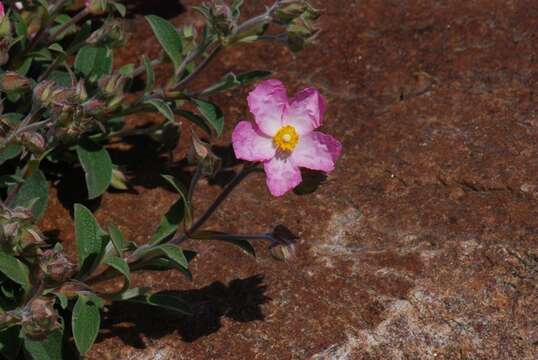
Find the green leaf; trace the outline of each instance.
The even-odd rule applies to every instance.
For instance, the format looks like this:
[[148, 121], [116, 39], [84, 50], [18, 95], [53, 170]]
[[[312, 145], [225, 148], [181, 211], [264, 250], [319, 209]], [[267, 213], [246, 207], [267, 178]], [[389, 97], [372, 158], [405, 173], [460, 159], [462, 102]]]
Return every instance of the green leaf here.
[[103, 76], [112, 72], [113, 61], [112, 54], [112, 50], [104, 47], [98, 48], [92, 73], [92, 80], [97, 80]]
[[82, 74], [86, 77], [91, 77], [94, 81], [103, 75], [108, 74], [112, 71], [112, 51], [104, 47], [85, 46], [79, 50], [75, 59], [74, 67], [76, 71]]
[[161, 114], [165, 116], [165, 118], [175, 123], [175, 119], [174, 114], [170, 106], [164, 101], [160, 99], [150, 99], [143, 102], [146, 104], [152, 105], [154, 108], [158, 110]]
[[150, 60], [145, 54], [143, 57], [143, 62], [146, 72], [146, 80], [145, 91], [147, 92], [152, 90], [154, 86], [155, 81], [155, 77], [153, 68]]
[[110, 266], [123, 275], [125, 280], [124, 285], [121, 291], [119, 292], [124, 292], [130, 288], [131, 281], [130, 276], [130, 271], [129, 266], [126, 261], [121, 258], [117, 257], [112, 257], [105, 260], [104, 263]]
[[64, 50], [61, 45], [57, 43], [54, 43], [47, 48], [50, 49], [50, 50], [62, 53], [64, 53]]
[[57, 298], [60, 306], [61, 306], [62, 309], [66, 309], [68, 305], [69, 301], [67, 297], [67, 296], [60, 292], [52, 292]]
[[83, 296], [80, 295], [73, 309], [72, 320], [72, 329], [76, 347], [82, 355], [86, 354], [90, 349], [94, 343], [97, 337], [101, 322], [99, 309], [96, 305]]
[[185, 213], [185, 207], [184, 202], [181, 198], [173, 204], [168, 211], [164, 216], [157, 230], [150, 240], [150, 243], [153, 244], [160, 243], [169, 236], [175, 233], [179, 225], [183, 221]]
[[137, 287], [135, 288], [131, 288], [120, 294], [113, 294], [110, 298], [111, 300], [116, 301], [124, 301], [143, 296], [145, 296], [149, 290], [148, 288], [143, 288]]
[[78, 260], [81, 267], [80, 273], [83, 275], [91, 271], [98, 262], [103, 251], [106, 245], [105, 237], [102, 235], [96, 220], [90, 210], [80, 204], [75, 204], [74, 216], [75, 220], [75, 233], [76, 239]]
[[109, 232], [111, 240], [112, 243], [117, 253], [117, 255], [121, 257], [126, 246], [124, 237], [118, 227], [111, 223], [108, 227]]
[[79, 50], [75, 59], [74, 68], [77, 72], [81, 73], [87, 77], [92, 71], [94, 67], [98, 51], [96, 47], [86, 46]]
[[197, 107], [200, 112], [203, 116], [216, 131], [218, 137], [222, 134], [224, 125], [224, 121], [223, 114], [219, 107], [212, 103], [203, 100], [197, 99], [192, 98], [191, 100]]
[[22, 151], [22, 147], [20, 144], [14, 143], [8, 145], [0, 150], [0, 165], [1, 165], [5, 162], [18, 156]]
[[132, 64], [127, 64], [118, 69], [118, 72], [122, 75], [126, 77], [132, 78], [134, 69], [134, 65]]
[[110, 184], [112, 179], [113, 164], [107, 150], [100, 145], [97, 144], [88, 139], [87, 139], [80, 142], [76, 149], [79, 160], [85, 172], [85, 176], [89, 199], [96, 198], [105, 192]]
[[31, 285], [29, 275], [29, 270], [27, 266], [22, 262], [18, 259], [12, 256], [0, 251], [0, 272], [16, 283], [22, 286], [26, 290], [30, 289]]
[[162, 175], [163, 178], [172, 185], [174, 189], [178, 192], [181, 197], [183, 201], [185, 212], [185, 226], [190, 227], [192, 223], [192, 216], [190, 204], [188, 197], [188, 191], [184, 185], [178, 180], [172, 176], [168, 175]]
[[112, 2], [112, 4], [116, 9], [121, 16], [121, 17], [125, 17], [127, 10], [125, 6], [125, 5], [122, 4], [117, 2]]
[[24, 345], [26, 352], [28, 352], [33, 360], [58, 360], [64, 358], [62, 353], [63, 337], [63, 333], [60, 329], [48, 335], [48, 336], [45, 340], [41, 340], [41, 341], [28, 338], [24, 338]]
[[21, 206], [25, 207], [30, 205], [33, 201], [37, 200], [33, 206], [33, 215], [36, 219], [40, 219], [46, 211], [48, 199], [48, 183], [43, 173], [39, 170], [35, 170], [33, 174], [28, 178], [26, 180], [20, 188], [15, 198], [14, 204], [17, 206]]
[[176, 295], [168, 293], [154, 293], [156, 294], [149, 295], [144, 298], [136, 299], [131, 300], [131, 301], [145, 304], [162, 308], [182, 315], [191, 315], [192, 312], [188, 303], [180, 297]]
[[20, 330], [20, 326], [12, 326], [8, 328], [0, 331], [0, 353], [5, 359], [9, 360], [13, 360], [17, 359], [19, 353], [21, 348], [22, 342], [19, 336]]
[[190, 121], [205, 131], [206, 134], [210, 136], [211, 134], [211, 130], [207, 124], [207, 122], [205, 119], [190, 111], [177, 109], [173, 110], [175, 114], [183, 117]]
[[184, 255], [183, 251], [179, 246], [172, 244], [163, 244], [153, 248], [150, 252], [150, 254], [159, 253], [165, 256], [169, 259], [173, 261], [177, 264], [187, 269], [188, 267], [188, 262]]
[[160, 17], [154, 15], [145, 16], [157, 39], [166, 53], [173, 63], [176, 70], [178, 69], [181, 63], [182, 47], [182, 41], [174, 26], [166, 20]]

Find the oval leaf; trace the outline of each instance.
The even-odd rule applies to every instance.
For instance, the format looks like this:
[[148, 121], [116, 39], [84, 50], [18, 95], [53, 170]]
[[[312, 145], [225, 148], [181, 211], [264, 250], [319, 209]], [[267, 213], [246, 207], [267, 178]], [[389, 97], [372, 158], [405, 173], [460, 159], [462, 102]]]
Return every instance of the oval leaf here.
[[175, 69], [178, 69], [181, 63], [182, 51], [182, 41], [174, 26], [166, 20], [156, 15], [150, 15], [146, 17], [157, 39], [168, 56], [174, 64]]
[[113, 167], [112, 162], [107, 150], [101, 146], [89, 140], [82, 140], [76, 148], [76, 149], [79, 160], [85, 172], [85, 176], [89, 199], [92, 199], [98, 197], [106, 191], [112, 180], [112, 175]]
[[62, 354], [63, 334], [61, 330], [57, 330], [50, 334], [46, 339], [41, 341], [28, 338], [25, 338], [24, 343], [24, 347], [26, 351], [31, 355], [32, 359], [37, 360], [55, 360], [64, 358]]
[[143, 102], [146, 104], [152, 105], [154, 108], [158, 110], [161, 114], [165, 116], [165, 118], [175, 123], [175, 119], [174, 114], [171, 108], [165, 101], [158, 99], [150, 99]]
[[202, 115], [209, 123], [215, 130], [219, 137], [222, 133], [224, 125], [224, 119], [223, 114], [219, 107], [209, 102], [203, 100], [197, 99], [191, 99], [194, 104], [195, 104]]
[[91, 270], [99, 258], [104, 248], [103, 236], [100, 233], [99, 227], [95, 218], [89, 209], [79, 204], [75, 204], [74, 216], [75, 220], [75, 233], [76, 239], [78, 260], [81, 267], [81, 274], [85, 274]]
[[88, 351], [96, 340], [100, 326], [100, 313], [98, 307], [80, 295], [73, 309], [72, 322], [72, 329], [75, 342], [77, 348], [82, 355], [88, 352]]
[[40, 219], [45, 212], [48, 200], [48, 183], [44, 175], [40, 170], [36, 170], [24, 183], [19, 190], [15, 198], [14, 204], [17, 206], [28, 207], [34, 200], [33, 208], [32, 208], [34, 219]]
[[0, 272], [7, 276], [10, 279], [20, 285], [26, 290], [30, 289], [29, 270], [26, 265], [16, 258], [3, 252], [0, 252]]
[[130, 271], [129, 266], [126, 261], [121, 258], [117, 257], [112, 257], [105, 260], [104, 263], [110, 266], [121, 274], [123, 275], [125, 280], [123, 288], [120, 292], [121, 293], [122, 293], [130, 288], [131, 279], [130, 278]]

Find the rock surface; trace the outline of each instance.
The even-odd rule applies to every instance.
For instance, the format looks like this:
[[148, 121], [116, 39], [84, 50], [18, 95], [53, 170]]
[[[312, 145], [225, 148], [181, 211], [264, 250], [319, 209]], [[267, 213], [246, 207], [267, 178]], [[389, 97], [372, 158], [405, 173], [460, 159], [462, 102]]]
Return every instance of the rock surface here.
[[[257, 259], [227, 245], [216, 243], [186, 243], [199, 254], [192, 264], [193, 282], [187, 282], [178, 272], [137, 274], [135, 283], [180, 292], [197, 304], [194, 318], [180, 318], [134, 306], [110, 309], [102, 332], [88, 359], [536, 359], [538, 355], [538, 113], [536, 91], [538, 83], [538, 7], [535, 0], [403, 0], [314, 0], [324, 13], [319, 25], [324, 29], [315, 45], [296, 56], [277, 45], [240, 46], [222, 54], [197, 87], [227, 71], [241, 72], [251, 68], [270, 69], [294, 91], [310, 85], [319, 88], [329, 100], [324, 130], [342, 140], [345, 151], [336, 169], [314, 194], [271, 198], [260, 175], [250, 177], [211, 220], [209, 227], [239, 232], [260, 232], [283, 223], [300, 236], [294, 259], [284, 263], [272, 259], [263, 243], [256, 244]], [[154, 144], [136, 144], [113, 152], [114, 160], [128, 168], [135, 191], [105, 194], [97, 210], [98, 220], [117, 223], [127, 236], [139, 243], [147, 240], [175, 196], [158, 177], [168, 165], [157, 158]], [[45, 223], [73, 248], [72, 226], [67, 208], [79, 196], [59, 187]], [[133, 44], [118, 56], [120, 62], [131, 61], [142, 53], [157, 55], [159, 50], [141, 16], [132, 20]], [[229, 142], [231, 129], [239, 119], [248, 117], [244, 89], [218, 96], [227, 120], [222, 144]], [[195, 209], [203, 209], [222, 188], [204, 181]], [[188, 8], [198, 1], [183, 1], [187, 11], [174, 18], [176, 24], [198, 20]], [[251, 12], [262, 10], [264, 1], [246, 1]], [[132, 123], [144, 123], [148, 117], [137, 117]], [[183, 147], [174, 155], [177, 161], [184, 153]], [[171, 171], [186, 176], [180, 167]]]

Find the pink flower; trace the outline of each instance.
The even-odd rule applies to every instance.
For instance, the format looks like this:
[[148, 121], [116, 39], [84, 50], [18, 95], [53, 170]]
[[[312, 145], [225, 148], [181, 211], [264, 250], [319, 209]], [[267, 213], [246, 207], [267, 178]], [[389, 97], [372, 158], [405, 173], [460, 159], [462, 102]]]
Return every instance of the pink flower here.
[[268, 187], [273, 196], [280, 196], [300, 184], [302, 179], [299, 167], [328, 172], [332, 171], [341, 152], [341, 143], [337, 140], [330, 136], [314, 130], [321, 126], [326, 105], [325, 100], [317, 90], [311, 88], [307, 88], [299, 92], [293, 98], [289, 99], [284, 85], [278, 80], [267, 80], [260, 83], [249, 95], [247, 99], [250, 111], [254, 116], [255, 122], [243, 121], [239, 122], [233, 131], [232, 140], [234, 151], [237, 158], [250, 161], [259, 161], [263, 163]]
[[0, 2], [0, 21], [4, 18], [5, 14], [5, 11], [4, 6], [2, 2]]

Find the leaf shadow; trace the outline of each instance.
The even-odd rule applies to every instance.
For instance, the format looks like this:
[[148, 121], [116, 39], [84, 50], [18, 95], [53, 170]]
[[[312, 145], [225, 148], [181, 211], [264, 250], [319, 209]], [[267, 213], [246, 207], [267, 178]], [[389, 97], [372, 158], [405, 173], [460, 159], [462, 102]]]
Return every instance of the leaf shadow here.
[[151, 1], [141, 0], [132, 0], [127, 3], [128, 16], [139, 15], [156, 15], [162, 17], [166, 19], [170, 19], [179, 15], [185, 12], [186, 8], [180, 1], [176, 0], [155, 0]]
[[240, 322], [263, 321], [264, 317], [261, 306], [271, 299], [265, 295], [266, 287], [263, 283], [264, 279], [260, 274], [243, 279], [234, 279], [227, 285], [220, 282], [215, 282], [208, 286], [198, 289], [166, 292], [181, 297], [191, 305], [192, 315], [188, 316], [172, 314], [168, 311], [158, 308], [130, 302], [115, 303], [110, 306], [103, 324], [104, 333], [101, 334], [97, 341], [102, 341], [108, 338], [119, 337], [125, 344], [137, 348], [146, 348], [144, 338], [158, 339], [176, 331], [184, 342], [192, 342], [216, 332], [222, 327], [221, 320], [224, 317]]

